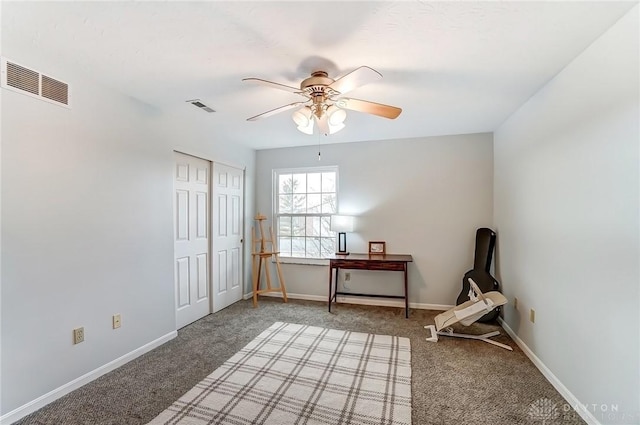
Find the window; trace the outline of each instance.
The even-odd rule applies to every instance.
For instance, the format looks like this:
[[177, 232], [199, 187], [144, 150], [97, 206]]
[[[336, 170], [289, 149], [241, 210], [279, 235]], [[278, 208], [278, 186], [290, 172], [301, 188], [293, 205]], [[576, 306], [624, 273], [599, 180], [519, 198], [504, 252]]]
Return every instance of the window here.
[[278, 248], [282, 257], [311, 258], [317, 259], [326, 258], [335, 253], [335, 234], [330, 229], [330, 217], [337, 212], [337, 181], [338, 171], [337, 167], [312, 168], [279, 170], [274, 170], [274, 212]]

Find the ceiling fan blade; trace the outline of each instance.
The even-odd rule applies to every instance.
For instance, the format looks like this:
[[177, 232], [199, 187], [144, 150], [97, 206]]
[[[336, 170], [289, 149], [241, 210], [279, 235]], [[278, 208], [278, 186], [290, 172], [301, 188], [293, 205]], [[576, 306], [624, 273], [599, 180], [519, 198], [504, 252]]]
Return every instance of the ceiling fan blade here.
[[248, 118], [247, 121], [255, 121], [259, 119], [265, 118], [293, 108], [304, 105], [306, 103], [304, 102], [296, 102], [294, 103], [282, 106], [266, 112], [262, 113], [252, 117]]
[[289, 86], [282, 84], [257, 78], [245, 78], [241, 81], [247, 81], [256, 83], [274, 88], [294, 93], [302, 94], [302, 92], [299, 88], [295, 87]]
[[397, 107], [373, 102], [350, 98], [341, 98], [335, 103], [338, 107], [350, 110], [372, 114], [390, 119], [394, 119], [398, 117], [402, 111], [402, 109]]
[[318, 129], [320, 133], [326, 136], [326, 135], [330, 134], [330, 129], [327, 115], [325, 112], [320, 118], [316, 118], [318, 122]]
[[353, 71], [341, 77], [328, 86], [330, 88], [342, 94], [346, 93], [356, 88], [372, 82], [379, 81], [382, 77], [380, 73], [369, 67], [365, 66], [361, 66]]

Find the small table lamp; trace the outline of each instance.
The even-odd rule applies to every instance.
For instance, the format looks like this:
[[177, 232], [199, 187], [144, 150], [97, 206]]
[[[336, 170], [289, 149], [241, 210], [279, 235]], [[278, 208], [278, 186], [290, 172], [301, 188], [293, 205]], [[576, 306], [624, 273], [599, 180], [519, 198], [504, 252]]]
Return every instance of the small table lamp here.
[[354, 226], [354, 216], [337, 215], [333, 215], [331, 218], [331, 231], [338, 232], [338, 250], [335, 254], [342, 255], [348, 255], [349, 253], [346, 248], [346, 232], [353, 232]]

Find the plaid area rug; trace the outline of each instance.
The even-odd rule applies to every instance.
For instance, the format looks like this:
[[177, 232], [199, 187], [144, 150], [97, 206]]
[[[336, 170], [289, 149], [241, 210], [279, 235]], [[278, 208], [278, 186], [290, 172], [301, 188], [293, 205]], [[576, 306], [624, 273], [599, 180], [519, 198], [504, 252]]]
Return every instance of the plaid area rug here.
[[276, 322], [152, 421], [149, 425], [252, 424], [266, 424], [279, 425], [298, 424], [411, 425], [411, 385], [410, 344], [408, 338], [342, 331], [302, 325]]

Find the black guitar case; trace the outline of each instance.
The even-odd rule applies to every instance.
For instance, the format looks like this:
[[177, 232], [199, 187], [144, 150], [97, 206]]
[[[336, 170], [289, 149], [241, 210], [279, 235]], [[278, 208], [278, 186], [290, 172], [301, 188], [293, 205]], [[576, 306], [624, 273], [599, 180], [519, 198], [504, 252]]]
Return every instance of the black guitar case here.
[[[468, 294], [470, 289], [468, 278], [472, 278], [482, 292], [499, 291], [500, 287], [499, 283], [490, 273], [490, 269], [495, 248], [496, 238], [495, 232], [488, 228], [479, 228], [476, 233], [476, 239], [473, 269], [466, 272], [462, 280], [462, 290], [457, 299], [457, 306], [469, 300]], [[500, 306], [480, 318], [479, 322], [487, 322], [495, 320], [500, 312]]]

